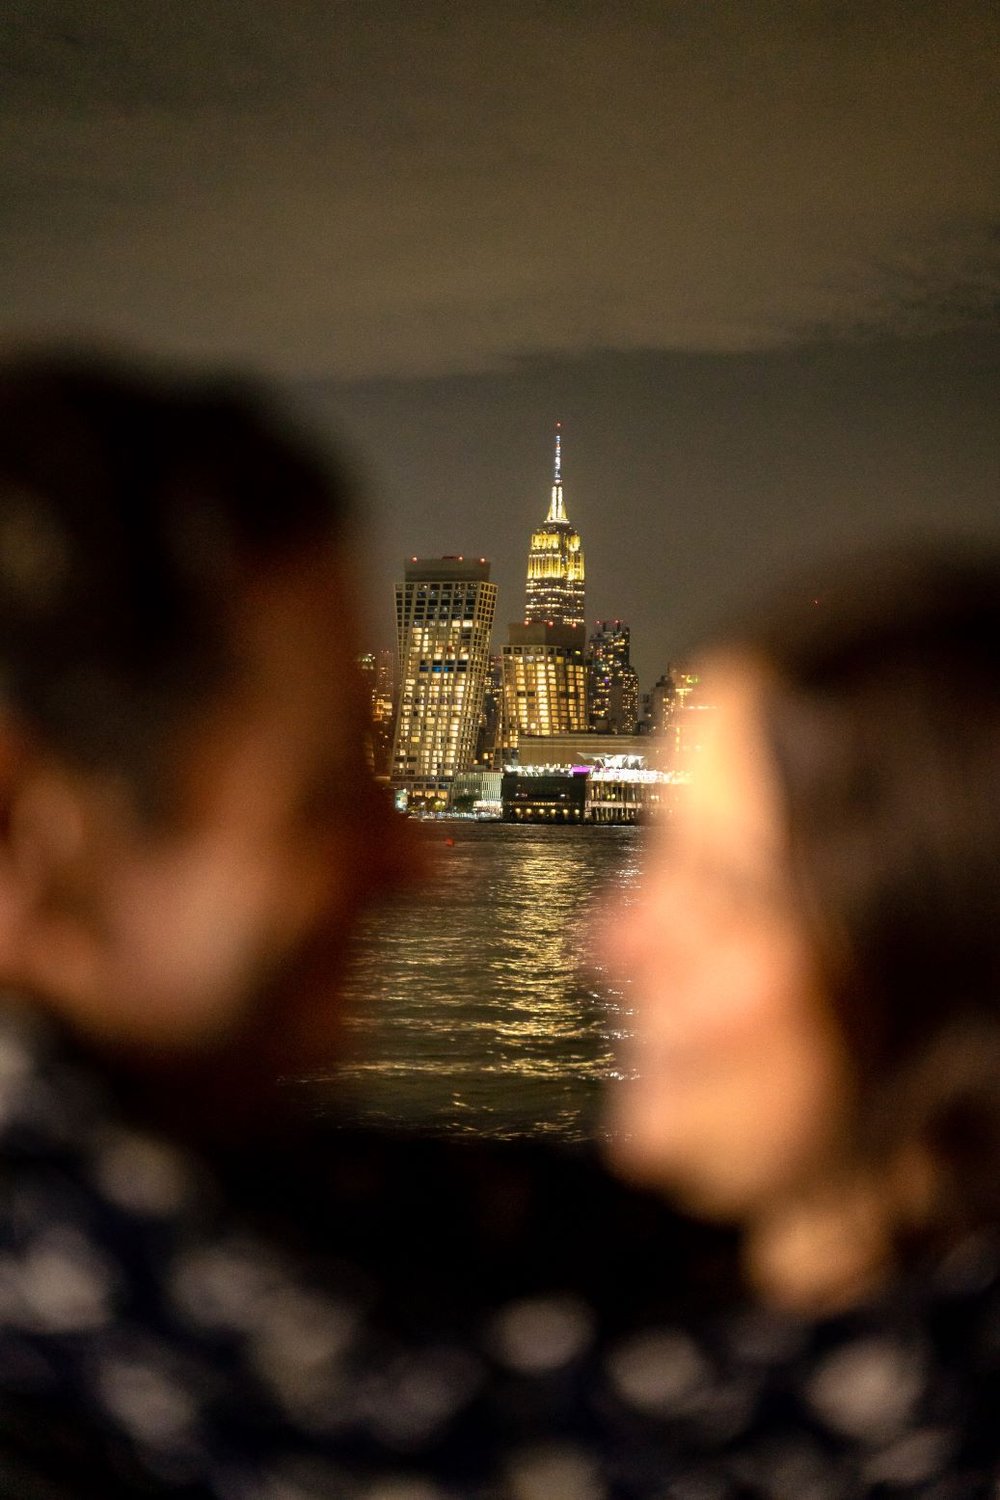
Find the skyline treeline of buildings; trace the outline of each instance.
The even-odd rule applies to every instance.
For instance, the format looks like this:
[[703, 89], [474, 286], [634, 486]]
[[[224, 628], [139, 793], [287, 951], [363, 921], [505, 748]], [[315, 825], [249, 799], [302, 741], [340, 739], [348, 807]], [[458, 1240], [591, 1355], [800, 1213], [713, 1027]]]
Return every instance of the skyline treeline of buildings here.
[[441, 808], [448, 804], [457, 785], [475, 772], [496, 774], [525, 760], [536, 766], [551, 756], [597, 764], [610, 755], [643, 766], [647, 745], [633, 743], [641, 736], [665, 733], [698, 680], [667, 667], [649, 693], [640, 695], [637, 673], [630, 663], [630, 627], [621, 619], [599, 620], [588, 639], [585, 621], [585, 558], [580, 533], [568, 518], [563, 487], [561, 424], [556, 425], [552, 487], [546, 519], [532, 532], [528, 552], [523, 619], [510, 623], [499, 652], [490, 652], [498, 592], [485, 557], [409, 558], [395, 590], [397, 652], [366, 653], [359, 662], [372, 699], [372, 769], [390, 779], [403, 803], [412, 808]]

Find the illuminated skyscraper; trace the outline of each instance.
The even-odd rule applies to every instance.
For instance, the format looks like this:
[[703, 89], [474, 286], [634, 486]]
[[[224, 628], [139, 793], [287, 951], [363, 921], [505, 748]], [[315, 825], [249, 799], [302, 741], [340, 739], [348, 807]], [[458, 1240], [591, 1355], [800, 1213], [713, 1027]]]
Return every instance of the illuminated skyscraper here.
[[590, 638], [587, 653], [588, 683], [588, 715], [590, 727], [599, 732], [634, 735], [638, 726], [638, 677], [630, 662], [630, 631], [628, 625], [619, 620], [597, 622], [597, 628]]
[[698, 672], [685, 665], [674, 665], [667, 669], [674, 687], [674, 695], [666, 725], [667, 737], [667, 760], [671, 769], [681, 772], [694, 771], [716, 712], [711, 696]]
[[477, 767], [499, 769], [503, 762], [504, 732], [504, 713], [502, 667], [500, 654], [496, 653], [491, 656], [487, 672], [482, 714], [477, 739], [475, 762]]
[[668, 668], [667, 672], [661, 675], [648, 694], [643, 695], [648, 730], [655, 734], [664, 734], [668, 729], [672, 719], [677, 699], [677, 686]]
[[370, 708], [370, 724], [369, 757], [372, 768], [378, 776], [387, 775], [390, 770], [394, 719], [394, 670], [393, 653], [385, 648], [376, 652], [365, 652], [356, 659]]
[[509, 640], [502, 653], [506, 718], [509, 728], [515, 732], [512, 749], [521, 734], [562, 735], [581, 732], [587, 729], [586, 680], [583, 627], [551, 625], [545, 623], [513, 624], [509, 625]]
[[585, 618], [584, 607], [585, 567], [580, 535], [567, 519], [564, 502], [561, 463], [561, 426], [556, 424], [554, 475], [549, 510], [545, 523], [532, 534], [528, 560], [525, 623], [547, 623], [564, 626], [583, 627]]
[[565, 512], [561, 467], [561, 432], [557, 424], [553, 486], [547, 519], [532, 535], [528, 559], [525, 622], [512, 623], [502, 654], [505, 717], [509, 749], [514, 750], [521, 735], [562, 735], [587, 730], [584, 606], [584, 558], [579, 534], [570, 523]]
[[438, 559], [412, 559], [395, 591], [399, 661], [399, 704], [392, 764], [393, 784], [406, 791], [410, 805], [430, 807], [444, 804], [455, 775], [472, 766], [489, 664], [490, 638], [496, 603], [496, 585], [489, 581], [489, 563], [482, 559], [468, 561], [458, 556]]

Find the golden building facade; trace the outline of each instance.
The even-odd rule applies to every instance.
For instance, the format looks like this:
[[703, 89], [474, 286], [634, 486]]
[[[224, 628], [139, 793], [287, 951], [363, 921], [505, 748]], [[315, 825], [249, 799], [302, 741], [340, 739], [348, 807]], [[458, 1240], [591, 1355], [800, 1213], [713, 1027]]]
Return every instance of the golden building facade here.
[[399, 662], [399, 704], [392, 760], [392, 783], [406, 793], [410, 805], [429, 807], [444, 805], [456, 775], [472, 766], [490, 660], [490, 640], [496, 605], [496, 585], [489, 581], [490, 564], [485, 559], [469, 560], [461, 558], [413, 559], [406, 565], [404, 581], [395, 587]]
[[587, 684], [584, 613], [585, 564], [580, 536], [566, 516], [562, 479], [561, 430], [557, 423], [553, 482], [546, 521], [532, 533], [528, 559], [524, 621], [510, 624], [508, 642], [502, 649], [502, 668], [505, 752], [512, 756], [522, 735], [550, 736], [583, 732], [587, 727]]
[[549, 623], [554, 625], [583, 627], [585, 622], [585, 562], [580, 536], [566, 515], [562, 481], [561, 430], [557, 423], [553, 482], [548, 513], [545, 522], [532, 533], [528, 557], [525, 619], [526, 623]]
[[515, 748], [521, 734], [549, 736], [583, 732], [587, 727], [587, 679], [583, 627], [538, 624], [510, 624], [508, 644], [502, 648], [502, 661], [505, 719], [512, 733], [510, 748]]

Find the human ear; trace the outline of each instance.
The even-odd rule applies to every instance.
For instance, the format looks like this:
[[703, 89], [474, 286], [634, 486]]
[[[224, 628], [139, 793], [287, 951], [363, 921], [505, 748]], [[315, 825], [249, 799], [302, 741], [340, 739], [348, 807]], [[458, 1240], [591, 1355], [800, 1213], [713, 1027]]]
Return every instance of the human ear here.
[[87, 827], [84, 790], [80, 779], [40, 754], [15, 732], [0, 722], [0, 983], [56, 998], [89, 988], [97, 963], [98, 936], [86, 897]]

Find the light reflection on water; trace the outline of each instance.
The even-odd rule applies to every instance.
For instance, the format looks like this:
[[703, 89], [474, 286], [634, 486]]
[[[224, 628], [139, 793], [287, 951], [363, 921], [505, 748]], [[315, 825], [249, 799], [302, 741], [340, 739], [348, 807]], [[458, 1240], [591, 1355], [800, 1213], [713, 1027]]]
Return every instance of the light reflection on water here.
[[624, 998], [593, 967], [592, 938], [596, 919], [616, 896], [627, 900], [637, 881], [641, 833], [631, 828], [549, 827], [441, 822], [427, 828], [436, 856], [432, 880], [422, 894], [370, 919], [362, 935], [348, 998], [347, 1031], [355, 1056], [336, 1073], [304, 1081], [319, 1108], [332, 1089], [354, 1119], [493, 1135], [556, 1134], [573, 1137], [589, 1133], [600, 1080], [614, 1074], [613, 1038], [628, 1021]]

